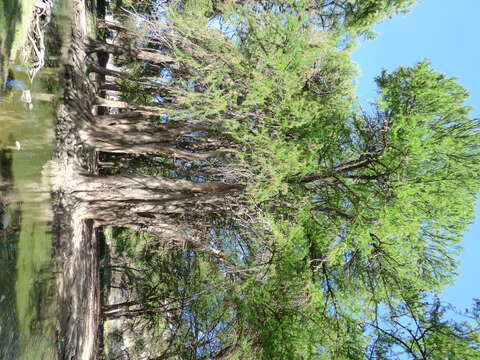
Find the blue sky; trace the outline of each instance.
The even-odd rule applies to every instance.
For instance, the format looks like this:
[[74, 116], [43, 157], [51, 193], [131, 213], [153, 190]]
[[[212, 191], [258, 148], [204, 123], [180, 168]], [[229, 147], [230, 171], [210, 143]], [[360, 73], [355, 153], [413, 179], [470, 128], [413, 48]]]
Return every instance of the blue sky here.
[[[457, 78], [460, 83], [470, 91], [471, 97], [468, 104], [474, 107], [473, 116], [480, 117], [480, 50], [479, 46], [480, 30], [479, 22], [480, 10], [480, 0], [420, 0], [408, 15], [400, 15], [377, 26], [377, 39], [363, 42], [353, 54], [354, 61], [359, 65], [362, 74], [359, 80], [357, 93], [363, 106], [375, 100], [378, 94], [373, 79], [384, 69], [393, 70], [402, 65], [408, 66], [427, 57], [436, 70]], [[447, 289], [441, 299], [453, 303], [461, 309], [471, 306], [473, 297], [480, 298], [480, 282], [478, 278], [480, 274], [480, 207], [478, 203], [476, 221], [466, 235], [459, 271], [460, 275], [455, 285]]]

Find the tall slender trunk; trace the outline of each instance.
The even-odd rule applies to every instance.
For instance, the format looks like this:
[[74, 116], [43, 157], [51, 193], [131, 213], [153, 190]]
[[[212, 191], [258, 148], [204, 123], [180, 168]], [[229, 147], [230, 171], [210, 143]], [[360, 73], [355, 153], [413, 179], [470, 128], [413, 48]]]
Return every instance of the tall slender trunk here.
[[191, 161], [200, 160], [207, 160], [213, 158], [223, 158], [232, 150], [228, 149], [220, 149], [212, 151], [200, 152], [191, 152], [179, 149], [175, 147], [170, 139], [163, 141], [159, 136], [145, 135], [140, 134], [136, 135], [127, 134], [115, 135], [102, 132], [93, 133], [87, 129], [79, 130], [79, 134], [84, 143], [94, 148], [98, 151], [114, 153], [135, 154], [161, 154], [165, 156], [170, 156], [178, 159], [182, 159]]
[[111, 54], [118, 56], [125, 56], [140, 60], [149, 61], [158, 64], [172, 64], [177, 60], [173, 57], [139, 49], [133, 46], [120, 46], [96, 40], [89, 38], [85, 45], [89, 53], [96, 52], [103, 52]]
[[[76, 182], [74, 193], [82, 195], [82, 199], [87, 201], [102, 200], [162, 200], [168, 198], [187, 198], [196, 193], [210, 193], [217, 194], [221, 193], [242, 191], [245, 187], [243, 184], [229, 184], [221, 182], [196, 182], [158, 177], [148, 175], [136, 174], [134, 175], [98, 176], [94, 175], [90, 176], [86, 175], [79, 176]], [[94, 194], [90, 198], [87, 194]], [[125, 189], [125, 193], [121, 192]]]

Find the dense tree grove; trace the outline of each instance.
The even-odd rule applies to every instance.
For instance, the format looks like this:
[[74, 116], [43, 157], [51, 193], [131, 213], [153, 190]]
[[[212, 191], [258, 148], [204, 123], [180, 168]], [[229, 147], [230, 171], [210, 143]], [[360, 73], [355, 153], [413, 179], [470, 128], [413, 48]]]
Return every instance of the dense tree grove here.
[[479, 357], [478, 302], [462, 321], [448, 320], [448, 307], [437, 300], [438, 293], [455, 278], [458, 247], [474, 214], [475, 198], [480, 190], [479, 121], [470, 117], [470, 108], [464, 104], [469, 93], [453, 79], [434, 71], [427, 60], [377, 76], [379, 95], [374, 112], [363, 112], [356, 101], [353, 82], [357, 73], [348, 53], [359, 36], [370, 36], [375, 22], [409, 9], [413, 0], [280, 0], [276, 1], [230, 0], [181, 0], [136, 16], [136, 28], [102, 21], [99, 26], [118, 33], [114, 45], [91, 39], [86, 45], [88, 53], [112, 53], [123, 71], [105, 70], [92, 62], [87, 69], [107, 78], [101, 89], [120, 96], [121, 100], [96, 99], [99, 106], [119, 109], [116, 113], [100, 115], [87, 122], [80, 133], [84, 142], [102, 153], [102, 177], [86, 179], [77, 191], [91, 207], [90, 216], [100, 225], [113, 225], [116, 238], [129, 238], [132, 229], [146, 239], [141, 248], [130, 253], [133, 265], [125, 269], [126, 286], [133, 289], [137, 300], [104, 306], [105, 319], [130, 318], [139, 334], [148, 328], [150, 339], [140, 347], [154, 359], [471, 359]]

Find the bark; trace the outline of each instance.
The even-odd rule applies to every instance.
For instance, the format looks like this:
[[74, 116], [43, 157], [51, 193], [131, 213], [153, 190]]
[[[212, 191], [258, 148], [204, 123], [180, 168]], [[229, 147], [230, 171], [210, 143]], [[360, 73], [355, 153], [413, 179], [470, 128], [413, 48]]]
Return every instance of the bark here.
[[[162, 87], [161, 83], [154, 81], [160, 78], [132, 78], [132, 74], [125, 71], [119, 71], [111, 69], [106, 68], [90, 62], [87, 66], [87, 72], [89, 73], [93, 72], [102, 75], [130, 81], [138, 84], [155, 88]], [[111, 84], [106, 83], [108, 84], [102, 85], [102, 89], [106, 87], [106, 90], [110, 89], [120, 91], [124, 90], [117, 84]]]
[[165, 143], [169, 143], [173, 142], [175, 137], [181, 135], [183, 129], [165, 129], [152, 123], [147, 121], [132, 123], [134, 122], [126, 123], [110, 123], [109, 126], [99, 126], [99, 131], [105, 131], [107, 134], [109, 131], [114, 134], [123, 134], [128, 135], [134, 137], [140, 137], [144, 140], [151, 142], [157, 141], [160, 139], [165, 139]]
[[89, 73], [93, 72], [101, 75], [114, 77], [117, 78], [124, 79], [128, 80], [130, 78], [130, 74], [127, 73], [105, 68], [106, 67], [99, 66], [93, 63], [89, 63], [87, 66], [87, 73]]
[[[12, 187], [12, 183], [11, 182], [3, 181], [4, 182], [0, 182], [0, 190], [4, 190], [9, 188]], [[1, 200], [0, 203], [1, 205]]]
[[109, 90], [103, 90], [101, 87], [99, 92], [100, 94], [100, 96], [105, 98], [107, 96], [113, 97], [117, 98], [117, 99], [122, 97], [123, 95], [123, 91], [117, 90], [119, 91]]
[[371, 159], [365, 159], [357, 162], [349, 162], [345, 164], [338, 166], [331, 170], [323, 174], [313, 174], [306, 177], [300, 180], [300, 183], [305, 184], [320, 180], [322, 180], [339, 175], [343, 173], [347, 173], [347, 172], [360, 169], [366, 168], [374, 161]]
[[154, 234], [158, 242], [178, 250], [183, 250], [187, 248], [207, 254], [221, 261], [226, 261], [222, 252], [209, 246], [210, 235], [208, 230], [210, 226], [209, 214], [229, 211], [229, 206], [222, 194], [209, 194], [207, 195], [186, 197], [182, 199], [155, 201], [114, 201], [110, 200], [102, 201], [85, 202], [87, 211], [84, 215], [85, 219], [94, 219], [96, 227], [101, 226], [113, 226], [133, 229], [140, 232]]
[[[96, 137], [103, 135], [115, 138], [124, 138], [128, 136], [133, 140], [137, 141], [154, 142], [162, 141], [166, 144], [171, 144], [176, 143], [176, 139], [181, 136], [193, 133], [204, 129], [203, 125], [199, 124], [156, 124], [150, 122], [142, 113], [138, 112], [127, 112], [125, 117], [121, 114], [111, 115], [96, 117], [94, 121], [96, 125], [91, 125], [87, 127]], [[216, 139], [210, 139], [199, 136], [195, 139], [199, 139], [209, 147], [215, 146], [218, 148], [224, 146], [230, 146], [230, 143]], [[184, 140], [191, 143], [192, 137], [185, 137]]]
[[[147, 153], [159, 153], [185, 160], [206, 160], [212, 157], [224, 157], [227, 153], [232, 151], [230, 142], [217, 139], [211, 139], [200, 136], [196, 138], [188, 137], [178, 138], [185, 135], [204, 130], [207, 124], [202, 123], [188, 123], [182, 122], [157, 125], [144, 120], [135, 119], [146, 119], [136, 115], [142, 111], [138, 111], [125, 113], [127, 118], [123, 118], [121, 114], [98, 117], [103, 124], [96, 120], [83, 126], [79, 133], [83, 142], [99, 151], [118, 153], [132, 153], [136, 154]], [[206, 148], [215, 150], [203, 152], [195, 152], [178, 149], [176, 146], [183, 144], [190, 148], [195, 149]], [[201, 144], [197, 144], [194, 140], [201, 140]]]
[[147, 33], [143, 32], [138, 32], [131, 28], [128, 28], [119, 23], [115, 21], [107, 21], [103, 19], [99, 19], [98, 21], [97, 19], [97, 27], [100, 28], [108, 29], [112, 30], [129, 35], [133, 37], [139, 37], [139, 36], [143, 39], [149, 40], [149, 42], [154, 43], [159, 43], [157, 38], [149, 36], [148, 35]]
[[103, 132], [94, 132], [84, 129], [79, 131], [79, 134], [84, 143], [94, 148], [98, 151], [127, 154], [144, 154], [155, 153], [173, 157], [178, 159], [182, 159], [190, 161], [201, 160], [207, 160], [211, 158], [222, 158], [232, 150], [226, 149], [221, 149], [214, 151], [200, 152], [200, 153], [181, 150], [172, 145], [170, 140], [162, 141], [159, 136], [146, 135], [140, 134], [136, 135], [126, 134], [120, 134], [114, 137], [110, 134]]
[[[163, 78], [155, 77], [140, 77], [133, 78], [131, 74], [127, 72], [122, 72], [106, 68], [93, 64], [89, 64], [86, 70], [90, 73], [93, 72], [101, 75], [113, 77], [118, 79], [122, 79], [133, 83], [147, 87], [150, 94], [160, 96], [164, 98], [173, 99], [175, 98], [174, 91], [181, 91], [180, 88], [173, 86], [169, 86], [162, 83]], [[121, 92], [124, 90], [121, 86], [114, 82], [108, 82], [101, 85], [101, 90], [108, 90]]]
[[146, 118], [142, 113], [133, 111], [131, 112], [125, 112], [116, 114], [112, 114], [97, 116], [93, 119], [96, 124], [110, 125], [121, 124], [134, 124]]
[[74, 194], [81, 194], [81, 199], [86, 201], [105, 200], [157, 200], [180, 199], [191, 198], [194, 193], [205, 193], [220, 194], [230, 192], [236, 192], [244, 190], [245, 186], [241, 184], [229, 184], [221, 182], [195, 182], [137, 174], [135, 175], [97, 176], [90, 176], [84, 175], [80, 177], [75, 186]]
[[[131, 111], [129, 112], [123, 112], [116, 114], [110, 114], [106, 115], [96, 116], [94, 122], [102, 125], [113, 123], [112, 125], [119, 124], [126, 124], [148, 122], [149, 116], [145, 116], [145, 115], [138, 111]], [[196, 122], [181, 121], [177, 122], [171, 122], [153, 125], [160, 131], [165, 131], [170, 133], [175, 131], [179, 131], [187, 133], [203, 130], [208, 130], [211, 124], [207, 122]], [[134, 122], [130, 120], [137, 120]]]
[[232, 209], [231, 203], [226, 200], [227, 195], [240, 192], [244, 189], [244, 185], [238, 184], [228, 184], [220, 182], [209, 182], [201, 183], [142, 175], [106, 176], [83, 175], [78, 173], [70, 184], [73, 190], [69, 192], [76, 200], [76, 206], [79, 222], [93, 220], [94, 227], [111, 226], [128, 228], [141, 232], [154, 234], [157, 240], [173, 248], [180, 249], [190, 248], [207, 254], [223, 261], [223, 254], [219, 251], [210, 247], [208, 242], [209, 236], [208, 229], [210, 225], [210, 214], [226, 213]]
[[112, 226], [131, 229], [139, 232], [152, 234], [156, 236], [158, 240], [176, 249], [185, 249], [190, 242], [198, 242], [197, 237], [194, 232], [190, 232], [188, 227], [172, 222], [173, 221], [164, 222], [160, 219], [151, 219], [147, 220], [133, 214], [132, 219], [128, 220], [114, 212], [117, 215], [113, 217], [111, 215], [100, 212], [96, 212], [95, 226]]
[[[126, 309], [134, 306], [138, 307], [142, 306], [146, 304], [160, 301], [165, 300], [163, 296], [154, 296], [144, 299], [135, 300], [112, 304], [108, 304], [103, 306], [103, 312], [105, 313], [112, 312], [116, 310]], [[165, 307], [169, 305], [174, 303], [178, 303], [180, 299], [167, 299], [170, 301], [163, 305]]]
[[140, 60], [149, 61], [156, 64], [170, 64], [175, 63], [176, 59], [173, 57], [159, 54], [149, 51], [144, 50], [140, 50], [137, 54], [137, 58]]
[[113, 22], [105, 20], [106, 19], [97, 19], [97, 26], [98, 28], [102, 28], [109, 29], [121, 32], [130, 33], [134, 32], [132, 30], [126, 27], [125, 27], [117, 22]]
[[134, 222], [133, 218], [141, 221], [140, 223], [144, 224], [152, 222], [157, 224], [157, 220], [149, 220], [156, 218], [158, 214], [162, 214], [166, 216], [186, 216], [195, 218], [204, 216], [210, 213], [223, 213], [231, 209], [231, 204], [226, 203], [224, 194], [208, 194], [186, 197], [145, 201], [147, 200], [131, 200], [127, 201], [115, 200], [106, 200], [100, 201], [96, 200], [88, 202], [89, 209], [86, 218], [93, 219], [101, 219], [112, 225], [109, 221], [113, 221], [118, 224], [118, 219], [124, 218], [123, 222]]
[[176, 59], [172, 56], [164, 55], [149, 51], [141, 50], [133, 46], [120, 46], [103, 42], [89, 38], [86, 44], [89, 53], [96, 52], [103, 52], [111, 54], [118, 56], [126, 56], [140, 60], [149, 61], [158, 64], [170, 64], [175, 63]]
[[105, 99], [98, 96], [97, 96], [95, 100], [95, 105], [107, 107], [125, 109], [133, 109], [134, 107], [126, 102], [122, 101]]
[[100, 90], [103, 91], [107, 91], [122, 92], [123, 90], [120, 85], [113, 83], [105, 83], [101, 85]]
[[158, 305], [160, 306], [147, 308], [129, 309], [124, 309], [118, 310], [114, 312], [102, 314], [105, 318], [105, 319], [112, 320], [120, 318], [127, 318], [131, 319], [142, 316], [151, 316], [161, 312], [166, 312], [176, 310], [179, 308], [167, 308], [162, 305]]
[[95, 105], [100, 106], [113, 108], [134, 110], [142, 113], [148, 115], [160, 115], [160, 110], [179, 110], [185, 108], [178, 104], [163, 102], [165, 103], [155, 103], [148, 105], [143, 105], [116, 100], [110, 100], [103, 98], [99, 96], [96, 96]]
[[[175, 99], [174, 91], [178, 91], [182, 89], [162, 84], [162, 78], [158, 77], [148, 77], [132, 78], [132, 75], [127, 72], [118, 71], [99, 66], [93, 63], [89, 63], [87, 67], [87, 72], [93, 72], [101, 75], [108, 76], [129, 81], [149, 88], [149, 94], [156, 95], [168, 99]], [[119, 85], [115, 83], [106, 83], [101, 86], [101, 90], [106, 90], [122, 92], [123, 88]]]

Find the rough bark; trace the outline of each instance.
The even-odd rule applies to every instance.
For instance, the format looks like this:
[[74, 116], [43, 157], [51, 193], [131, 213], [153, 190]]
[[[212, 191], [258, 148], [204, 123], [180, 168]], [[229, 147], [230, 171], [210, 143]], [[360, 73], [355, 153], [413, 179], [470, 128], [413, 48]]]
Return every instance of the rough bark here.
[[207, 160], [213, 158], [222, 158], [232, 150], [226, 149], [221, 149], [213, 151], [199, 152], [191, 152], [179, 149], [174, 146], [167, 140], [163, 141], [157, 136], [153, 136], [146, 134], [139, 134], [136, 136], [129, 134], [120, 134], [115, 137], [111, 134], [100, 132], [93, 133], [85, 129], [78, 132], [84, 143], [94, 148], [98, 151], [114, 153], [133, 154], [160, 154], [190, 161], [201, 160]]
[[136, 124], [142, 121], [145, 121], [149, 118], [144, 116], [141, 112], [135, 111], [131, 111], [129, 112], [125, 112], [116, 114], [112, 114], [97, 116], [93, 119], [96, 124], [103, 125], [132, 124]]
[[122, 92], [122, 88], [120, 85], [113, 83], [102, 83], [100, 89], [102, 91], [109, 91], [118, 92]]
[[[135, 84], [144, 86], [148, 92], [151, 96], [158, 96], [162, 98], [167, 101], [179, 100], [174, 97], [172, 88], [163, 87], [161, 84], [157, 83], [152, 80], [146, 79], [141, 81], [138, 79], [133, 79], [125, 78], [125, 79], [135, 83]], [[120, 98], [123, 94], [123, 88], [119, 85], [115, 83], [106, 83], [101, 85], [100, 90], [103, 91], [108, 91], [108, 95], [114, 95]]]
[[95, 226], [112, 226], [126, 228], [145, 233], [156, 235], [157, 239], [174, 248], [179, 249], [185, 248], [190, 243], [200, 242], [195, 234], [199, 231], [193, 231], [191, 227], [182, 223], [160, 215], [150, 218], [146, 218], [145, 213], [143, 216], [136, 214], [128, 213], [132, 219], [126, 219], [125, 216], [120, 215], [115, 211], [115, 207], [105, 211], [99, 209], [95, 214]]
[[210, 247], [209, 240], [210, 215], [229, 212], [231, 207], [222, 194], [205, 194], [207, 195], [194, 196], [172, 199], [167, 199], [151, 201], [112, 201], [112, 200], [84, 202], [86, 211], [83, 218], [94, 220], [94, 226], [112, 226], [132, 229], [140, 232], [153, 234], [159, 242], [172, 248], [179, 250], [188, 248], [208, 254], [222, 261], [224, 257], [221, 251]]
[[[113, 138], [125, 138], [130, 137], [132, 141], [157, 142], [161, 141], [167, 144], [174, 144], [177, 138], [205, 129], [201, 124], [165, 124], [159, 125], [151, 122], [139, 112], [129, 112], [125, 118], [120, 114], [116, 114], [120, 116], [104, 116], [95, 118], [95, 125], [89, 125], [87, 128], [97, 137], [101, 135], [107, 135]], [[197, 139], [200, 139], [211, 147], [214, 146], [220, 147], [230, 145], [227, 143], [217, 139], [210, 139], [198, 136]], [[182, 138], [187, 142], [192, 142], [191, 136]]]
[[103, 42], [89, 38], [86, 43], [86, 47], [89, 53], [98, 52], [103, 52], [111, 54], [118, 56], [125, 56], [133, 58], [138, 60], [149, 61], [153, 63], [160, 64], [170, 64], [175, 63], [176, 59], [173, 57], [139, 49], [133, 46], [120, 46]]
[[97, 96], [95, 100], [95, 105], [100, 106], [112, 108], [133, 110], [141, 113], [147, 115], [160, 115], [162, 110], [179, 110], [184, 108], [181, 104], [167, 103], [169, 102], [160, 103], [156, 103], [149, 105], [142, 105], [123, 101], [106, 99], [99, 96]]
[[99, 66], [91, 62], [89, 62], [87, 68], [87, 73], [93, 72], [101, 75], [108, 76], [121, 79], [130, 80], [130, 74], [126, 72], [122, 72], [114, 70]]
[[348, 162], [345, 164], [334, 167], [333, 169], [323, 174], [312, 174], [300, 179], [300, 184], [306, 184], [336, 176], [347, 173], [350, 171], [367, 168], [372, 162], [373, 164], [373, 159], [367, 158], [367, 159], [352, 161]]
[[224, 194], [206, 194], [194, 196], [147, 201], [145, 200], [132, 200], [128, 201], [114, 200], [94, 201], [88, 202], [89, 210], [85, 218], [94, 219], [111, 219], [116, 221], [120, 218], [133, 219], [138, 216], [142, 218], [151, 218], [151, 215], [160, 214], [171, 216], [175, 215], [192, 216], [202, 216], [212, 212], [222, 213], [230, 209], [230, 205], [226, 203]]
[[97, 19], [97, 27], [100, 28], [109, 29], [121, 32], [130, 33], [133, 31], [117, 22], [114, 22], [108, 21], [104, 19]]
[[245, 186], [241, 184], [229, 184], [221, 182], [195, 182], [137, 174], [135, 175], [97, 176], [90, 176], [86, 175], [80, 176], [75, 185], [75, 189], [74, 193], [83, 200], [88, 201], [119, 200], [123, 201], [132, 200], [154, 200], [187, 199], [192, 198], [192, 194], [201, 193], [221, 194], [231, 192], [238, 192], [244, 190]]
[[126, 102], [122, 101], [105, 99], [100, 97], [101, 96], [97, 96], [95, 100], [95, 105], [107, 107], [125, 109], [132, 109], [135, 107], [130, 104]]

